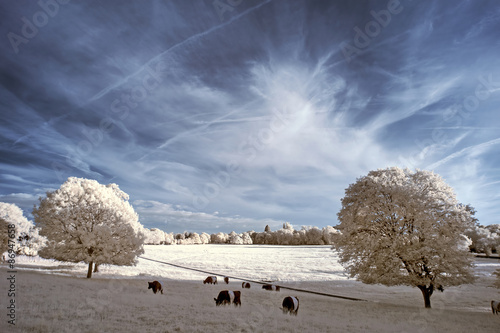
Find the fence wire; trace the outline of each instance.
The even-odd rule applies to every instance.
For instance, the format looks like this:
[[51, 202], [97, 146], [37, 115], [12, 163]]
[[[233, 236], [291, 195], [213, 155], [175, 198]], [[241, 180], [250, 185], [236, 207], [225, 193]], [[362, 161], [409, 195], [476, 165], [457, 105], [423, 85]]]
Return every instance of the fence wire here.
[[[150, 261], [183, 269], [204, 273], [210, 275], [227, 277], [231, 279], [237, 280], [259, 284], [269, 284], [269, 282], [259, 281], [253, 280], [246, 278], [238, 277], [209, 271], [190, 267], [172, 263], [162, 261], [139, 256], [139, 258]], [[285, 286], [279, 285], [272, 283], [281, 289], [286, 289], [306, 293], [319, 295], [329, 297], [344, 299], [354, 301], [368, 301], [364, 299], [332, 294], [314, 291], [304, 289]]]

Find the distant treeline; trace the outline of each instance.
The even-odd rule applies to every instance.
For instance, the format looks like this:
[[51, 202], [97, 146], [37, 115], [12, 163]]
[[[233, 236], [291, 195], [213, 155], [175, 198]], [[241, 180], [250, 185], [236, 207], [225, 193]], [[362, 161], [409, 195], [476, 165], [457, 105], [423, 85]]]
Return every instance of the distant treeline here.
[[210, 234], [204, 232], [200, 234], [195, 232], [173, 233], [167, 233], [159, 229], [145, 229], [146, 239], [144, 244], [156, 245], [167, 244], [165, 245], [177, 244], [181, 245], [190, 244], [259, 244], [282, 245], [329, 245], [333, 244], [334, 238], [340, 231], [330, 226], [320, 229], [316, 227], [307, 227], [303, 226], [300, 230], [295, 230], [291, 224], [286, 222], [280, 230], [272, 231], [268, 225], [263, 232], [248, 231], [241, 233], [232, 232], [228, 234], [222, 232]]
[[500, 224], [494, 224], [486, 226], [477, 225], [472, 228], [468, 229], [465, 234], [470, 240], [469, 244], [469, 248], [472, 252], [479, 253], [484, 253], [489, 256], [493, 254], [493, 253], [500, 254]]

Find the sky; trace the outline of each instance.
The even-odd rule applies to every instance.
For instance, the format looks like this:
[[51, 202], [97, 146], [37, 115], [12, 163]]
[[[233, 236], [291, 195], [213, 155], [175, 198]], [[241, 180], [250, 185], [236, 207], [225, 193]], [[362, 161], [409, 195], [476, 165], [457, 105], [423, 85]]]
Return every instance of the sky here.
[[498, 224], [500, 213], [500, 4], [496, 1], [394, 1], [235, 0], [175, 1], [70, 1], [66, 0], [14, 1], [1, 0], [0, 11], [0, 201], [18, 204], [28, 218], [39, 197], [57, 189], [69, 177], [93, 178], [103, 184], [115, 183], [128, 194], [143, 226], [171, 232], [263, 231], [267, 224], [274, 230], [289, 222], [297, 229], [303, 226], [335, 226], [345, 188], [370, 171], [394, 166], [435, 171], [454, 189], [460, 202], [474, 206], [481, 225]]

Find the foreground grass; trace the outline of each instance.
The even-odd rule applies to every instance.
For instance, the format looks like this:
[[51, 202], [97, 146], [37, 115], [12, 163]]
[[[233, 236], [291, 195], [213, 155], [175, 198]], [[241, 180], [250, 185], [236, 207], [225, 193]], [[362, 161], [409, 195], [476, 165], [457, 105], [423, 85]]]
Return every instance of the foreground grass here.
[[[499, 332], [500, 316], [494, 316], [488, 308], [488, 301], [498, 295], [497, 290], [482, 285], [468, 286], [433, 296], [433, 309], [424, 309], [418, 290], [407, 288], [388, 288], [380, 286], [365, 286], [354, 281], [298, 283], [292, 286], [364, 298], [366, 302], [359, 302], [283, 290], [279, 292], [264, 291], [255, 285], [250, 289], [243, 290], [239, 281], [216, 285], [204, 285], [200, 282], [168, 280], [163, 293], [154, 295], [147, 287], [148, 278], [138, 279], [108, 279], [61, 276], [28, 271], [18, 271], [16, 278], [16, 327], [8, 326], [5, 314], [1, 315], [0, 332], [209, 332], [415, 332]], [[242, 303], [241, 308], [227, 307], [215, 307], [213, 299], [222, 289], [242, 290]], [[298, 317], [282, 315], [280, 308], [282, 299], [288, 295], [297, 295], [301, 301]], [[0, 297], [1, 308], [6, 309], [8, 300], [6, 296], [7, 284], [7, 269], [0, 268], [0, 289], [5, 296]]]

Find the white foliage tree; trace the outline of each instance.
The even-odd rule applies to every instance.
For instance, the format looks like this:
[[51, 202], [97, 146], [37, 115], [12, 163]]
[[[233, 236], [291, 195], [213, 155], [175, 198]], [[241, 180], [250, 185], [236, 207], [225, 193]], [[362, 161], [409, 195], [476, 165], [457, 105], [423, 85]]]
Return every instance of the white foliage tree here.
[[458, 243], [460, 248], [461, 248], [464, 250], [469, 251], [472, 244], [472, 240], [468, 237], [465, 235], [461, 235], [461, 236]]
[[292, 225], [288, 222], [284, 222], [286, 223], [283, 223], [283, 228], [275, 232], [276, 244], [283, 245], [292, 245], [293, 243], [293, 239], [294, 229]]
[[241, 236], [243, 243], [243, 244], [248, 245], [249, 245], [253, 244], [252, 237], [251, 239], [250, 232], [244, 232], [244, 234], [243, 232]]
[[325, 244], [334, 244], [334, 242], [336, 238], [340, 233], [338, 230], [331, 226], [327, 226], [322, 229], [322, 237]]
[[0, 202], [0, 217], [9, 223], [15, 225], [16, 241], [15, 252], [18, 254], [33, 256], [37, 255], [39, 249], [44, 246], [46, 239], [39, 235], [39, 230], [35, 226], [32, 221], [29, 221], [23, 214], [22, 210], [17, 205], [8, 203]]
[[490, 225], [488, 226], [476, 225], [466, 230], [466, 235], [470, 238], [472, 242], [471, 247], [472, 250], [479, 253], [484, 253], [489, 256], [492, 255], [494, 249], [497, 253], [500, 248], [500, 232], [497, 227], [499, 225]]
[[187, 232], [183, 235], [185, 235], [185, 237], [178, 240], [178, 244], [183, 245], [202, 244], [202, 242], [199, 234], [194, 232], [195, 233], [191, 233]]
[[178, 245], [190, 245], [194, 244], [193, 239], [189, 238], [185, 238], [181, 239], [178, 239], [177, 242]]
[[305, 245], [307, 240], [307, 232], [303, 227], [302, 229], [294, 232], [294, 240], [293, 244], [296, 245]]
[[204, 244], [209, 244], [210, 242], [210, 238], [211, 238], [209, 234], [205, 232], [204, 232], [200, 235], [201, 243]]
[[294, 230], [293, 226], [288, 222], [285, 222], [282, 229], [274, 231], [255, 232], [253, 231], [248, 233], [251, 237], [253, 244], [264, 244], [287, 245], [318, 245], [333, 244], [335, 237], [341, 232], [330, 226], [319, 229], [318, 227], [302, 226], [301, 230]]
[[243, 244], [243, 240], [241, 236], [235, 232], [233, 230], [229, 235], [229, 243], [232, 244]]
[[223, 244], [228, 242], [229, 236], [226, 234], [222, 232], [219, 232], [219, 233], [211, 235], [211, 243], [218, 244]]
[[[9, 229], [9, 223], [4, 219], [0, 217], [0, 256], [4, 253], [9, 250], [9, 239], [10, 239], [8, 231]], [[0, 257], [0, 262], [2, 262], [3, 264], [4, 260], [6, 260], [5, 256]]]
[[323, 240], [323, 231], [316, 227], [304, 227], [306, 231], [306, 243], [304, 244], [311, 245], [323, 245], [325, 244]]
[[251, 235], [251, 239], [252, 237], [253, 244], [264, 244], [264, 233], [258, 232], [252, 232]]
[[164, 244], [168, 245], [175, 244], [175, 237], [173, 233], [173, 232], [169, 233], [165, 233]]
[[274, 233], [276, 234], [276, 244], [283, 245], [293, 245], [293, 241], [294, 229], [285, 228], [283, 229], [278, 230]]
[[33, 213], [36, 225], [40, 228], [40, 234], [48, 238], [47, 246], [40, 251], [40, 256], [70, 262], [84, 262], [89, 264], [87, 278], [92, 278], [92, 264], [135, 265], [137, 256], [143, 253], [144, 229], [138, 220], [138, 216], [128, 201], [129, 197], [116, 184], [102, 185], [96, 181], [82, 178], [70, 177], [57, 191], [48, 192], [45, 199], [40, 198], [40, 205], [34, 208]]
[[492, 224], [485, 227], [494, 235], [495, 241], [493, 245], [493, 249], [496, 251], [497, 255], [500, 255], [500, 224]]
[[191, 236], [192, 240], [193, 238], [193, 243], [196, 244], [202, 244], [202, 241], [199, 234], [197, 233], [193, 233]]
[[165, 242], [165, 232], [161, 230], [156, 228], [148, 229], [145, 228], [143, 232], [144, 232], [145, 239], [144, 243], [147, 244], [153, 245], [157, 245], [161, 244]]
[[371, 171], [368, 175], [360, 178], [346, 189], [338, 217], [342, 234], [337, 237], [335, 244], [340, 256], [340, 261], [345, 267], [349, 275], [365, 283], [380, 283], [388, 286], [399, 285], [408, 285], [417, 287], [421, 290], [426, 308], [431, 308], [430, 298], [435, 288], [442, 291], [444, 286], [453, 286], [472, 282], [474, 278], [472, 260], [468, 252], [463, 246], [462, 233], [473, 224], [470, 212], [457, 202], [453, 189], [444, 182], [442, 178], [432, 172], [418, 170], [412, 173], [409, 169], [389, 168], [384, 170]]

